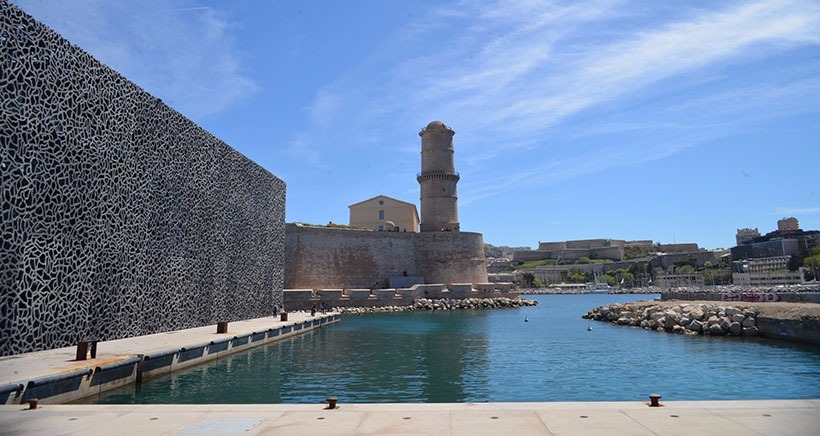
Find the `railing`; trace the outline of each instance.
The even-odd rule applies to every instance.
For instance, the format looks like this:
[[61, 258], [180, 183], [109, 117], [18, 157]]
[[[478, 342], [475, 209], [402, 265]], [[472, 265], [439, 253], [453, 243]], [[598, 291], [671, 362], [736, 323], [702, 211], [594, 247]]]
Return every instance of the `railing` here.
[[422, 177], [425, 176], [454, 176], [458, 178], [460, 178], [460, 174], [457, 172], [450, 173], [430, 172], [426, 173], [422, 172], [418, 173], [417, 174], [417, 179]]

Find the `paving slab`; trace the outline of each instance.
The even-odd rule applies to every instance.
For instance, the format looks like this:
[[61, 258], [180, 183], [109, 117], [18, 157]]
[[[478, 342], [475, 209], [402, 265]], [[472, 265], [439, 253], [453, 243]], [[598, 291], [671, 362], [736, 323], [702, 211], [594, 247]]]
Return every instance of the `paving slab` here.
[[571, 409], [542, 409], [537, 412], [551, 434], [558, 436], [579, 434], [594, 435], [602, 435], [611, 434], [613, 429], [617, 429], [625, 434], [629, 434], [637, 436], [655, 436], [653, 432], [618, 409], [585, 408], [578, 405]]
[[40, 434], [78, 436], [115, 434], [148, 436], [159, 435], [326, 435], [401, 435], [414, 434], [459, 436], [464, 435], [562, 435], [566, 436], [600, 434], [613, 435], [775, 435], [820, 435], [820, 400], [797, 400], [669, 402], [658, 408], [651, 408], [640, 402], [548, 403], [374, 404], [341, 404], [337, 410], [327, 410], [324, 404], [201, 405], [44, 405], [33, 411], [21, 405], [0, 406], [0, 432], [4, 435]]
[[360, 435], [439, 435], [446, 436], [451, 434], [451, 412], [447, 410], [408, 410], [404, 411], [381, 411], [366, 414], [356, 433]]

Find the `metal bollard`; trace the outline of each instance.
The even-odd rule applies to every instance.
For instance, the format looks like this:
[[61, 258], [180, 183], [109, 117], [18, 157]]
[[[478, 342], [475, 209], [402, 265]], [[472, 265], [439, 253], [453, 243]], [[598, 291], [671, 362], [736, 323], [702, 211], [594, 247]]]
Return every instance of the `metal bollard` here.
[[660, 407], [659, 403], [659, 399], [663, 396], [654, 393], [649, 395], [650, 401], [650, 407]]
[[339, 398], [335, 397], [330, 396], [332, 397], [327, 397], [326, 400], [328, 403], [328, 407], [325, 409], [335, 409], [337, 408], [336, 404]]
[[83, 361], [87, 359], [88, 349], [88, 345], [89, 345], [88, 341], [82, 340], [77, 342], [76, 359], [78, 361]]

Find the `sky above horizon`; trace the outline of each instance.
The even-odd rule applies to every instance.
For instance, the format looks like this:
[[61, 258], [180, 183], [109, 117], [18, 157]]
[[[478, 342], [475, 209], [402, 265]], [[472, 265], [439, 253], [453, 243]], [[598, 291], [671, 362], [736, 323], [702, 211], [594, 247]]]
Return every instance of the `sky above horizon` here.
[[762, 234], [775, 230], [779, 218], [795, 216], [804, 230], [820, 230], [820, 1], [694, 1], [684, 2], [606, 1], [331, 1], [77, 0], [11, 0], [16, 5], [288, 183], [286, 222], [348, 223], [348, 205], [382, 194], [419, 205], [420, 130], [434, 119], [453, 127], [461, 229], [483, 233], [486, 244], [537, 247], [538, 242], [598, 238], [696, 243], [705, 248], [733, 247], [737, 228], [757, 227]]

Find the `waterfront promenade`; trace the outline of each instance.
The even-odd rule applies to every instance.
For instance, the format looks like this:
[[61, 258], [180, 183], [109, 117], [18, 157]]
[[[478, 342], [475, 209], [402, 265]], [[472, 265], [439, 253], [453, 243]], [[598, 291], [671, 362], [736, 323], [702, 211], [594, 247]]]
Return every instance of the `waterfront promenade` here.
[[774, 435], [780, 436], [820, 434], [820, 400], [788, 400], [667, 402], [660, 401], [663, 407], [654, 408], [639, 402], [549, 403], [384, 404], [340, 404], [336, 410], [327, 410], [323, 404], [211, 405], [46, 405], [30, 411], [23, 405], [0, 406], [0, 428], [4, 435], [40, 434], [57, 435], [209, 435], [403, 435], [656, 435]]
[[[97, 346], [96, 358], [76, 361], [77, 347], [73, 346], [0, 357], [0, 387], [7, 389], [14, 386], [26, 386], [33, 380], [58, 379], [69, 374], [80, 374], [87, 372], [83, 385], [88, 385], [88, 378], [102, 368], [122, 366], [136, 367], [138, 356], [170, 356], [169, 351], [178, 354], [185, 349], [202, 351], [202, 357], [181, 363], [175, 358], [157, 373], [166, 373], [218, 357], [296, 335], [338, 318], [338, 312], [330, 312], [313, 316], [305, 312], [288, 312], [288, 321], [282, 321], [280, 317], [266, 317], [227, 323], [227, 332], [217, 333], [217, 324], [194, 328], [100, 342]], [[77, 386], [63, 393], [53, 393], [52, 397], [39, 399], [41, 403], [61, 403], [81, 398], [104, 389], [89, 387], [81, 387]], [[27, 396], [25, 392], [14, 394], [4, 390], [0, 405], [8, 402], [17, 403], [25, 400]], [[107, 379], [117, 385], [134, 383], [134, 373], [126, 368], [126, 374], [120, 374], [121, 381]], [[224, 344], [218, 353], [205, 353], [204, 348]], [[232, 345], [228, 348], [228, 342], [233, 343], [242, 337], [238, 345]], [[265, 335], [276, 329], [276, 336]], [[261, 336], [257, 342], [252, 336]]]

